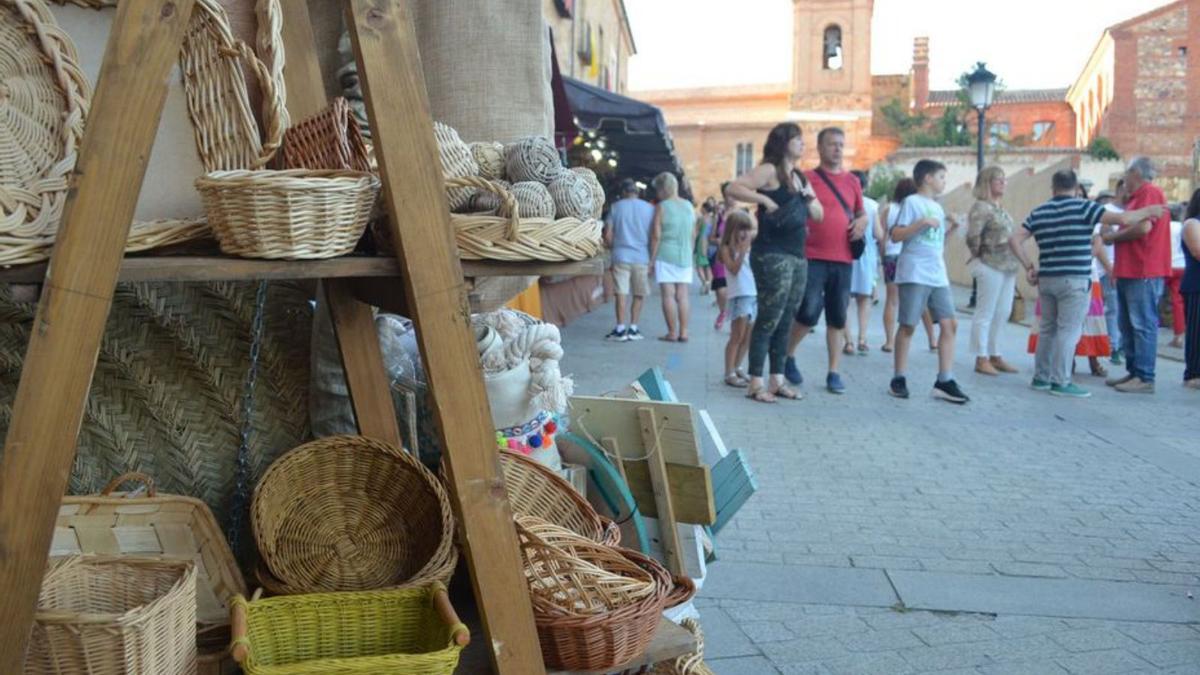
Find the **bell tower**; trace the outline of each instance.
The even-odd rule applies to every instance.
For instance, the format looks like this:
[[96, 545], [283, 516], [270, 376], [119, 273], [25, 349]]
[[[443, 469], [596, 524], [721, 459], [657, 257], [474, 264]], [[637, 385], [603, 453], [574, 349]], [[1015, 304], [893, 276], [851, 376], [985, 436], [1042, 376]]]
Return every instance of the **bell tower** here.
[[805, 112], [870, 112], [872, 108], [871, 49], [871, 28], [874, 0], [794, 0], [794, 44], [791, 106], [793, 110]]

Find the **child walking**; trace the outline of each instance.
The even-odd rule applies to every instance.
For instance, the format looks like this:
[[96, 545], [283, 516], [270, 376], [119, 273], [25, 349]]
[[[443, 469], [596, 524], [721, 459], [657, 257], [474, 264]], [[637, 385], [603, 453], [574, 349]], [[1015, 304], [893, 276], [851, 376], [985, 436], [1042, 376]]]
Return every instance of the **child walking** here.
[[[952, 371], [956, 331], [955, 310], [943, 253], [947, 229], [947, 219], [943, 209], [936, 199], [945, 189], [946, 167], [938, 162], [924, 159], [915, 164], [913, 177], [919, 191], [904, 200], [897, 221], [890, 234], [892, 240], [904, 243], [897, 261], [896, 279], [899, 289], [899, 327], [895, 341], [895, 373], [890, 385], [890, 394], [899, 398], [908, 398], [907, 377], [907, 359], [914, 331], [924, 311], [928, 310], [941, 329], [938, 341], [938, 376], [932, 393], [933, 397], [963, 405], [970, 400], [954, 380]], [[956, 229], [960, 223], [952, 219], [950, 230]]]
[[724, 352], [725, 372], [725, 383], [730, 386], [744, 388], [749, 385], [749, 378], [740, 368], [748, 353], [751, 329], [757, 314], [757, 293], [754, 277], [749, 260], [751, 244], [757, 233], [757, 226], [752, 216], [745, 209], [734, 209], [726, 214], [718, 257], [726, 272], [729, 314], [731, 321], [730, 336]]

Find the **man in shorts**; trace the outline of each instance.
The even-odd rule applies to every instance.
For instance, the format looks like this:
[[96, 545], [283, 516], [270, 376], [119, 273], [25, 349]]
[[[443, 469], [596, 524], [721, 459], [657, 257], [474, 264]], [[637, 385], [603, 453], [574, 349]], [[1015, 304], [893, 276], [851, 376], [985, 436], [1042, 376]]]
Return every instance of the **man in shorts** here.
[[[615, 291], [616, 325], [612, 331], [605, 336], [606, 340], [622, 342], [643, 339], [637, 324], [643, 305], [645, 296], [649, 293], [648, 268], [650, 261], [650, 236], [654, 215], [654, 206], [638, 197], [638, 186], [633, 180], [626, 178], [621, 185], [622, 198], [611, 207], [604, 229], [604, 242], [612, 250], [612, 271]], [[629, 324], [626, 323], [627, 299], [631, 294], [633, 299], [629, 308]]]
[[861, 185], [858, 179], [843, 167], [845, 132], [838, 128], [830, 127], [822, 130], [818, 136], [819, 167], [805, 174], [824, 210], [823, 221], [809, 221], [806, 248], [808, 264], [806, 289], [789, 336], [788, 357], [785, 363], [785, 377], [794, 384], [800, 384], [803, 378], [795, 363], [794, 354], [799, 344], [818, 322], [823, 311], [827, 328], [826, 340], [829, 366], [825, 385], [830, 393], [841, 394], [846, 390], [837, 368], [843, 345], [852, 276], [851, 241], [863, 238], [867, 222]]

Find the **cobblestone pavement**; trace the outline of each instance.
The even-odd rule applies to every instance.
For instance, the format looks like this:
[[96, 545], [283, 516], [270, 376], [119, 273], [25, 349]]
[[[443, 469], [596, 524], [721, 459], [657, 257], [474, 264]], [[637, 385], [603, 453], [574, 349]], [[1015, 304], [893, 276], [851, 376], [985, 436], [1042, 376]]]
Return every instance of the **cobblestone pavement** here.
[[662, 366], [681, 399], [708, 410], [729, 447], [744, 448], [760, 480], [760, 490], [716, 540], [718, 554], [699, 599], [711, 666], [717, 673], [1200, 673], [1200, 586], [1200, 394], [1181, 388], [1182, 363], [1159, 359], [1158, 392], [1152, 396], [1121, 395], [1085, 373], [1076, 380], [1095, 394], [1088, 400], [1061, 399], [1028, 389], [1033, 358], [1023, 352], [1027, 329], [1009, 324], [1002, 335], [1007, 358], [1022, 369], [1020, 374], [989, 378], [972, 372], [967, 346], [970, 317], [960, 316], [956, 376], [973, 401], [960, 408], [927, 397], [937, 366], [918, 333], [910, 367], [911, 400], [893, 400], [885, 392], [891, 373], [891, 356], [882, 353], [881, 305], [873, 309], [869, 355], [842, 357], [847, 393], [841, 397], [824, 392], [825, 352], [822, 328], [799, 348], [806, 400], [767, 406], [749, 401], [721, 381], [721, 355], [728, 332], [714, 333], [711, 297], [693, 296], [692, 340], [684, 345], [656, 342], [664, 327], [657, 301], [648, 301], [641, 325], [646, 341], [608, 344], [601, 338], [612, 327], [612, 305], [606, 305], [564, 329], [564, 372], [575, 375], [579, 393], [598, 394], [620, 388], [648, 366]]

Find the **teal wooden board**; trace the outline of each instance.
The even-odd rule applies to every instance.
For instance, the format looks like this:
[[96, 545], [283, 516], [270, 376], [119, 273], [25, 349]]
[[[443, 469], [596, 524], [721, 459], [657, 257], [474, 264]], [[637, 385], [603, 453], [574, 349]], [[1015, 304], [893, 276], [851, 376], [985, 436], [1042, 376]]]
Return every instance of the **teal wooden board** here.
[[[640, 550], [644, 555], [650, 555], [649, 538], [642, 515], [638, 510], [632, 494], [614, 465], [608, 459], [604, 452], [587, 439], [569, 432], [565, 432], [559, 435], [570, 444], [559, 444], [561, 453], [573, 455], [569, 460], [587, 467], [589, 480], [589, 491], [594, 490], [609, 512], [605, 514], [618, 522], [628, 521], [632, 526], [638, 540], [635, 546], [623, 540], [623, 545]], [[574, 456], [570, 445], [579, 449], [584, 456]]]
[[672, 388], [665, 378], [660, 368], [654, 367], [644, 372], [637, 380], [652, 401], [671, 402], [677, 402], [677, 399]]

